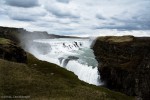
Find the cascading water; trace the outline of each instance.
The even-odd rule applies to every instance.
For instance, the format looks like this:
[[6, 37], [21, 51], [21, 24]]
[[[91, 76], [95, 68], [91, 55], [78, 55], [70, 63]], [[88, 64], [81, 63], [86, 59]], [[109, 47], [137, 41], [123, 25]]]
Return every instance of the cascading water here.
[[[100, 80], [100, 78], [97, 67], [98, 66], [98, 62], [95, 59], [95, 57], [91, 48], [90, 50], [90, 46], [92, 42], [90, 39], [78, 39], [72, 38], [74, 39], [68, 38], [59, 38], [57, 39], [48, 39], [34, 40], [33, 42], [37, 44], [38, 44], [38, 47], [34, 46], [30, 47], [29, 52], [30, 52], [35, 55], [38, 59], [43, 60], [54, 63], [61, 66], [61, 67], [65, 68], [70, 71], [74, 72], [78, 77], [79, 79], [91, 84], [97, 85], [101, 85], [102, 83], [98, 80]], [[46, 44], [46, 46], [39, 47], [39, 45], [39, 44], [44, 45], [42, 44]], [[47, 49], [44, 49], [45, 48]]]

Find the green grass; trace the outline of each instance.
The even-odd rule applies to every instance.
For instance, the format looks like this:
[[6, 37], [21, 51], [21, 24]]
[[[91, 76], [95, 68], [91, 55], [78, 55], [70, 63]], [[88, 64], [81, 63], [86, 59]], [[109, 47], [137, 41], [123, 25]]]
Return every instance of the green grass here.
[[10, 44], [12, 42], [8, 39], [2, 38], [0, 38], [0, 44], [4, 45], [2, 44], [6, 45], [4, 44]]
[[28, 63], [26, 64], [16, 63], [7, 61], [0, 59], [0, 96], [30, 96], [29, 100], [80, 100], [132, 100], [135, 98], [127, 96], [118, 92], [111, 91], [105, 88], [92, 85], [86, 83], [79, 80], [73, 73], [66, 70], [54, 64], [49, 63], [44, 61], [40, 61], [30, 54], [28, 54]]

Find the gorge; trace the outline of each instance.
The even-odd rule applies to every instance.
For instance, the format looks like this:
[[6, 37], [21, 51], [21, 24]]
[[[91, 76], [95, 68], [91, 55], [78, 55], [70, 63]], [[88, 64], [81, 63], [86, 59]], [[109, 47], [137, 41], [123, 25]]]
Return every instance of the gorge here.
[[[97, 85], [101, 85], [100, 78], [97, 67], [98, 66], [98, 62], [96, 60], [92, 49], [90, 49], [90, 46], [93, 40], [86, 38], [87, 39], [73, 38], [57, 38], [53, 39], [41, 39], [33, 40], [33, 42], [31, 45], [29, 44], [26, 45], [25, 49], [39, 59], [42, 60], [54, 63], [70, 71], [74, 72], [74, 74], [78, 76], [79, 79], [91, 84]], [[46, 46], [43, 46], [44, 45]]]
[[[65, 94], [63, 96], [70, 93], [75, 94], [78, 92], [83, 93], [77, 90], [81, 89], [74, 90], [79, 86], [79, 88], [82, 87], [83, 91], [87, 93], [84, 98], [100, 98], [103, 100], [107, 99], [124, 100], [132, 100], [133, 98], [120, 93], [122, 93], [124, 93], [130, 96], [134, 96], [138, 99], [143, 100], [148, 100], [150, 92], [150, 80], [149, 82], [150, 70], [149, 68], [150, 64], [150, 39], [149, 37], [117, 36], [113, 36], [99, 37], [95, 40], [90, 38], [80, 38], [74, 37], [72, 38], [68, 37], [54, 38], [54, 35], [49, 35], [45, 32], [29, 32], [23, 29], [14, 28], [0, 27], [0, 63], [0, 67], [2, 72], [0, 78], [1, 84], [2, 94], [15, 94], [19, 93], [24, 94], [24, 93], [33, 96], [37, 95], [42, 96], [42, 93], [36, 91], [42, 89], [43, 93], [47, 93], [46, 97], [55, 95], [55, 96], [59, 95], [59, 98], [62, 98], [62, 87]], [[22, 66], [20, 70], [16, 69], [16, 66]], [[33, 73], [42, 78], [38, 78], [31, 74]], [[81, 80], [85, 81], [86, 83], [78, 80], [77, 77]], [[87, 83], [97, 85], [98, 86], [89, 85]], [[71, 98], [78, 98], [78, 96], [74, 96]], [[30, 55], [31, 52], [36, 58]], [[32, 77], [34, 79], [29, 79], [28, 77]], [[65, 97], [69, 98], [71, 94]], [[9, 88], [12, 92], [7, 91]], [[80, 95], [80, 99], [81, 99], [83, 95]], [[15, 87], [18, 87], [16, 92]], [[106, 87], [110, 89], [112, 90], [109, 90], [105, 88]], [[121, 92], [114, 92], [114, 90]], [[12, 55], [10, 57], [6, 55]], [[25, 73], [31, 73], [29, 75]], [[5, 80], [5, 78], [8, 79], [10, 80]], [[10, 70], [5, 70], [8, 68]], [[70, 72], [71, 70], [74, 74]], [[20, 73], [18, 77], [17, 74]], [[98, 96], [93, 96], [93, 94]], [[19, 77], [20, 75], [23, 77]], [[101, 85], [106, 86], [103, 87]], [[48, 86], [48, 88], [44, 86]], [[92, 95], [90, 93], [93, 93]]]

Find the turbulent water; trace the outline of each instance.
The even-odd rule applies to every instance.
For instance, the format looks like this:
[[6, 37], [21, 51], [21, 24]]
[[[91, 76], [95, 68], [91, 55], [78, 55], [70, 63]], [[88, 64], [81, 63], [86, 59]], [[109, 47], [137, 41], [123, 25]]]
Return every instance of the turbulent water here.
[[[74, 72], [78, 77], [79, 79], [91, 84], [97, 85], [101, 85], [100, 78], [97, 67], [98, 66], [98, 62], [95, 59], [95, 55], [94, 57], [93, 50], [89, 48], [93, 40], [87, 39], [76, 39], [64, 38], [60, 38], [58, 39], [47, 39], [35, 40], [32, 42], [36, 43], [32, 45], [29, 50], [31, 53], [35, 55], [38, 59], [43, 60], [54, 63], [61, 66], [61, 67], [65, 68], [70, 71]], [[38, 44], [37, 47], [35, 44]]]

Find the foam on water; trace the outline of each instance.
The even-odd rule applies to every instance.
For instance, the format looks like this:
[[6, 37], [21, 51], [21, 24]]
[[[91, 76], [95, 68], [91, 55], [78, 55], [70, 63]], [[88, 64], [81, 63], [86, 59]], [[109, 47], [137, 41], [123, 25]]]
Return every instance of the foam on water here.
[[89, 66], [81, 64], [76, 61], [71, 61], [67, 64], [66, 69], [75, 73], [78, 77], [80, 79], [86, 82], [91, 84], [100, 85], [99, 79], [100, 81], [100, 76], [99, 76], [97, 67], [93, 68], [92, 66]]

